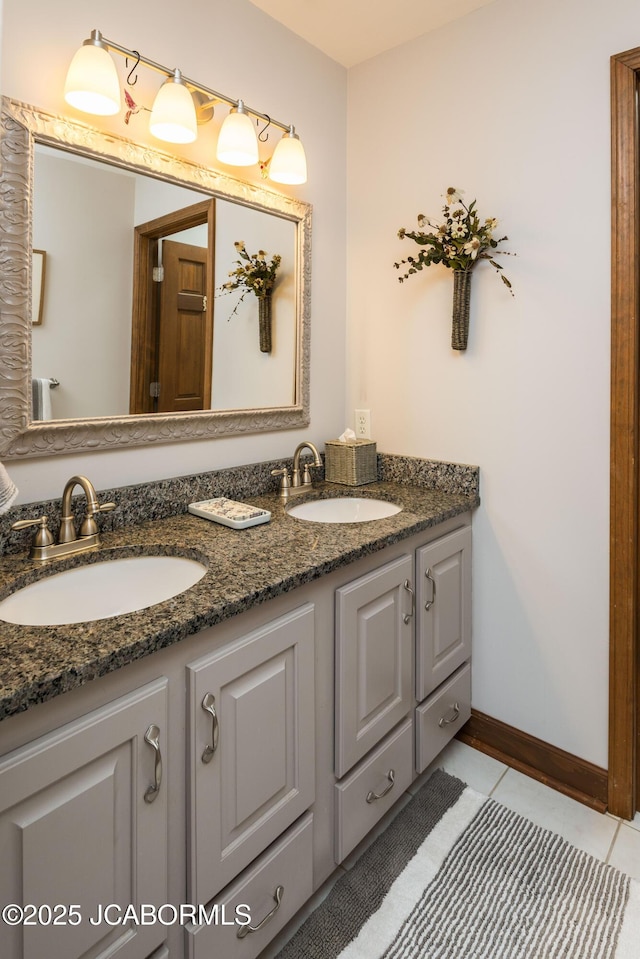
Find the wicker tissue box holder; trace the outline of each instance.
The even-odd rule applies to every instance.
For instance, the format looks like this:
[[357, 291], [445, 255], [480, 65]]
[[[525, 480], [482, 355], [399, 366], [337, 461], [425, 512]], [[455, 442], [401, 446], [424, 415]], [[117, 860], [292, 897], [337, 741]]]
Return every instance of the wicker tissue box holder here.
[[368, 440], [352, 440], [348, 442], [342, 442], [338, 440], [325, 441], [325, 480], [329, 482], [338, 483], [351, 486], [358, 486], [377, 481], [377, 461], [376, 442]]

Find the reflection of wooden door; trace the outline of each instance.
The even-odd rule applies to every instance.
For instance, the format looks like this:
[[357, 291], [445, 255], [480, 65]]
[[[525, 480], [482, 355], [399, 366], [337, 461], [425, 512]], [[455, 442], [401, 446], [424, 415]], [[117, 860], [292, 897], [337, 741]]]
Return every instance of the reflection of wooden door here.
[[[132, 414], [190, 411], [210, 408], [211, 395], [215, 242], [215, 199], [211, 198], [135, 227], [130, 410]], [[202, 248], [179, 244], [170, 237], [203, 224], [207, 225], [207, 246]], [[189, 252], [173, 257], [172, 248], [181, 247]], [[160, 271], [162, 251], [166, 261]], [[164, 281], [157, 278], [164, 273]], [[167, 315], [161, 319], [163, 309]]]
[[212, 311], [207, 300], [207, 250], [201, 247], [165, 240], [163, 244], [164, 279], [161, 285], [158, 346], [158, 412], [180, 412], [207, 409], [211, 406]]

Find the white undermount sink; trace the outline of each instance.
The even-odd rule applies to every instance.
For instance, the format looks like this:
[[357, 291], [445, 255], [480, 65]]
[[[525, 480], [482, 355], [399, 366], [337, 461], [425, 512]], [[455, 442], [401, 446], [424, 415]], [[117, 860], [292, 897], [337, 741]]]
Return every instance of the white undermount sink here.
[[323, 523], [360, 523], [384, 518], [400, 512], [401, 507], [389, 502], [372, 498], [354, 497], [335, 497], [311, 501], [287, 508], [288, 515], [301, 520]]
[[175, 556], [139, 556], [122, 558], [75, 567], [43, 578], [20, 589], [0, 602], [0, 619], [13, 624], [42, 626], [69, 624], [99, 620], [150, 607], [178, 595], [199, 581], [205, 575], [206, 567], [192, 559]]

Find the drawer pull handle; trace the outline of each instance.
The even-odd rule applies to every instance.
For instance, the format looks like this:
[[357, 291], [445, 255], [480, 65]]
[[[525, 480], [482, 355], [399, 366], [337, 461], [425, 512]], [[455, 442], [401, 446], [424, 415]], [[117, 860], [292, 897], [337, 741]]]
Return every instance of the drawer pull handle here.
[[149, 786], [146, 790], [144, 796], [145, 802], [152, 803], [157, 797], [159, 792], [162, 779], [162, 761], [159, 738], [160, 734], [160, 730], [157, 725], [153, 724], [148, 727], [144, 737], [145, 742], [151, 746], [155, 753], [154, 784]]
[[403, 616], [403, 620], [405, 625], [409, 623], [415, 611], [415, 593], [410, 584], [410, 582], [407, 578], [404, 582], [404, 588], [410, 593], [412, 605], [411, 609], [411, 613], [405, 613]]
[[219, 723], [215, 706], [215, 697], [210, 693], [206, 693], [201, 704], [204, 711], [211, 715], [212, 721], [212, 738], [211, 745], [206, 746], [202, 754], [202, 762], [206, 764], [210, 762], [218, 746], [219, 736]]
[[438, 724], [440, 728], [442, 728], [453, 723], [459, 718], [460, 712], [459, 704], [457, 702], [452, 705], [453, 714], [448, 718], [444, 716], [440, 719]]
[[237, 932], [237, 938], [242, 939], [246, 937], [249, 933], [256, 933], [272, 919], [280, 907], [284, 892], [284, 886], [278, 885], [275, 890], [273, 897], [275, 902], [275, 906], [257, 925], [253, 926], [249, 924], [241, 926]]
[[432, 589], [432, 597], [430, 601], [425, 602], [425, 610], [429, 611], [435, 602], [436, 596], [436, 584], [435, 580], [432, 575], [431, 569], [430, 568], [425, 571], [425, 576], [427, 580], [431, 583]]
[[391, 768], [387, 775], [388, 783], [380, 793], [376, 793], [370, 790], [366, 797], [366, 802], [370, 804], [377, 800], [381, 799], [388, 794], [395, 784], [395, 771]]

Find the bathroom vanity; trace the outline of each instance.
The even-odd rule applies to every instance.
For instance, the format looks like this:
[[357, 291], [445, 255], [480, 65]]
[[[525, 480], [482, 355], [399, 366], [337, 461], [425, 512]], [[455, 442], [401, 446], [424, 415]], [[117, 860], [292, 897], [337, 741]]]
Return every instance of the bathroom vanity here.
[[[128, 959], [256, 957], [407, 789], [470, 716], [471, 512], [478, 502], [477, 492], [452, 492], [386, 481], [349, 492], [395, 501], [402, 511], [383, 519], [346, 526], [293, 520], [273, 492], [250, 500], [272, 512], [271, 523], [236, 531], [184, 514], [107, 533], [103, 555], [177, 554], [199, 559], [209, 570], [193, 588], [159, 605], [109, 620], [49, 628], [1, 625], [5, 682], [0, 691], [0, 845], [3, 861], [0, 901], [50, 907], [34, 914], [34, 924], [2, 927], [3, 955], [11, 959], [94, 959], [114, 955]], [[0, 596], [33, 574], [26, 559], [7, 557], [0, 564]], [[108, 920], [93, 924], [98, 906], [112, 905]], [[143, 904], [153, 917], [155, 922], [139, 921]], [[328, 487], [321, 483], [314, 496], [328, 496]]]

